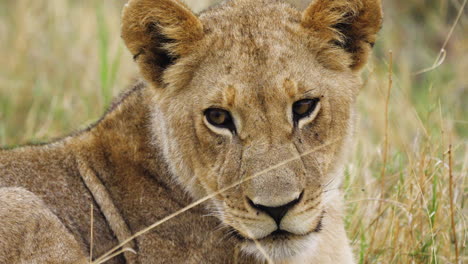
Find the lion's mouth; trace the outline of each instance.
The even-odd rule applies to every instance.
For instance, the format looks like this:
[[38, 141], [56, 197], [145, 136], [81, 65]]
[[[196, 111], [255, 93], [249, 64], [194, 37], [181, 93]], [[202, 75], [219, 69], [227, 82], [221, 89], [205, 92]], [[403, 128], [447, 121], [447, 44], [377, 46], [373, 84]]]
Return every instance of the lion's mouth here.
[[[318, 233], [322, 230], [323, 226], [323, 220], [325, 212], [326, 211], [323, 211], [315, 227], [310, 231], [304, 234], [295, 234], [284, 230], [278, 229], [267, 235], [261, 238], [255, 239], [257, 241], [278, 241], [291, 239], [295, 238], [299, 238], [306, 237], [313, 233]], [[254, 239], [243, 236], [240, 232], [233, 228], [232, 230], [232, 234], [234, 238], [241, 242], [252, 242], [255, 240]]]
[[[257, 239], [255, 239], [256, 241], [275, 240], [283, 240], [288, 239], [292, 237], [297, 237], [306, 236], [310, 233], [302, 235], [300, 235], [294, 234], [283, 230], [277, 229], [277, 230], [264, 237]], [[234, 238], [242, 242], [245, 242], [254, 241], [254, 239], [250, 238], [244, 236], [239, 232], [237, 230], [233, 229], [232, 233]]]
[[293, 237], [299, 237], [306, 236], [309, 234], [304, 234], [298, 235], [284, 230], [278, 229], [277, 230], [273, 232], [267, 236], [257, 240], [260, 241], [270, 240], [274, 241], [281, 240], [285, 240], [289, 239]]

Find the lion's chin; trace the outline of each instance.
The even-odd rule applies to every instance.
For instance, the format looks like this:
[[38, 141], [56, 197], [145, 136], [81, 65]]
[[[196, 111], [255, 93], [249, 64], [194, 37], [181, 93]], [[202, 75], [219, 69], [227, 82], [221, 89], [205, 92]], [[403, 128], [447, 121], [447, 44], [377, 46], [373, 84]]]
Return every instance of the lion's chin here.
[[242, 252], [248, 255], [252, 255], [261, 261], [272, 260], [275, 262], [298, 259], [304, 257], [304, 255], [312, 255], [319, 242], [319, 235], [315, 232], [310, 234], [301, 236], [293, 235], [281, 234], [277, 236], [273, 235], [262, 239], [256, 243], [250, 240], [243, 242], [242, 248]]

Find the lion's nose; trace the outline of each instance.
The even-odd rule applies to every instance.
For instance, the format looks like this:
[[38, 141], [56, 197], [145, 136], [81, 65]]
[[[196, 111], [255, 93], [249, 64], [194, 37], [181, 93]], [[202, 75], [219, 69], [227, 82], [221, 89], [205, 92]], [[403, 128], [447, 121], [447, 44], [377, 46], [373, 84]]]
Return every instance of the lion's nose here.
[[251, 199], [247, 198], [250, 205], [254, 208], [260, 211], [264, 212], [274, 219], [279, 228], [282, 218], [285, 216], [289, 209], [290, 209], [300, 201], [303, 195], [302, 192], [299, 197], [285, 204], [280, 206], [274, 207], [265, 206], [260, 204], [255, 204]]

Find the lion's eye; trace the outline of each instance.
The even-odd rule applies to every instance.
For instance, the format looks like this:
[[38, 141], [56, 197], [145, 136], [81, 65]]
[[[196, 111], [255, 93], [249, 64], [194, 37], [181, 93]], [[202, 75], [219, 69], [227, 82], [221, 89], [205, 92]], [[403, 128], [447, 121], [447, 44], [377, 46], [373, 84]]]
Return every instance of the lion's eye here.
[[296, 123], [301, 119], [306, 117], [313, 113], [320, 99], [316, 98], [314, 99], [305, 99], [298, 101], [293, 104], [293, 114], [294, 122]]
[[219, 128], [225, 128], [230, 130], [234, 132], [235, 130], [235, 126], [232, 119], [231, 115], [228, 111], [221, 109], [214, 108], [210, 108], [210, 109], [205, 110], [204, 115], [205, 113], [206, 120], [212, 125]]

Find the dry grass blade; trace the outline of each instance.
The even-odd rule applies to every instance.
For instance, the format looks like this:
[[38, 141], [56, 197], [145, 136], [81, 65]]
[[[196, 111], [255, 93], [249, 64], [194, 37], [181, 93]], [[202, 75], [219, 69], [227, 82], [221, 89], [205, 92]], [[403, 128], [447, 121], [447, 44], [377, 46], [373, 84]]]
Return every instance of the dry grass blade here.
[[317, 147], [286, 160], [263, 170], [251, 176], [243, 178], [243, 179], [217, 191], [206, 196], [200, 199], [172, 214], [158, 221], [152, 225], [138, 232], [132, 236], [126, 239], [117, 246], [113, 248], [93, 262], [91, 263], [96, 264], [103, 263], [102, 261], [112, 254], [117, 250], [127, 243], [140, 236], [150, 231], [160, 225], [185, 212], [215, 197], [231, 189], [236, 187], [241, 184], [251, 180], [259, 176], [276, 169], [281, 167], [291, 162], [302, 158], [330, 145], [340, 142], [341, 138], [338, 139], [325, 143]]
[[442, 48], [439, 53], [434, 63], [431, 67], [426, 68], [412, 74], [414, 75], [418, 75], [432, 71], [441, 66], [445, 60], [447, 53], [445, 49], [443, 48]]
[[[274, 264], [273, 260], [271, 258], [265, 250], [263, 246], [261, 244], [257, 239], [253, 239], [254, 242], [257, 248], [264, 257], [266, 260], [268, 264]], [[238, 222], [242, 227], [245, 231], [246, 232], [252, 237], [252, 236], [249, 231], [247, 227], [245, 226], [243, 222], [238, 221]]]
[[119, 250], [103, 259], [98, 262], [90, 262], [93, 263], [97, 263], [99, 264], [104, 263], [117, 256], [126, 252], [130, 252], [134, 254], [137, 254], [135, 250], [131, 248], [124, 248], [120, 250]]
[[90, 226], [90, 249], [89, 258], [89, 262], [92, 263], [93, 249], [94, 235], [93, 231], [94, 227], [94, 214], [93, 209], [94, 211], [94, 207], [93, 203], [91, 203], [90, 216], [91, 221]]
[[381, 180], [380, 178], [382, 191], [384, 190], [384, 186], [385, 174], [387, 165], [388, 151], [388, 127], [389, 119], [388, 121], [389, 110], [389, 106], [391, 91], [393, 84], [393, 54], [391, 50], [389, 52], [388, 81], [388, 85], [386, 97], [385, 109], [384, 116], [385, 114], [384, 133], [384, 138], [383, 159], [383, 164], [381, 170]]
[[459, 9], [458, 15], [457, 16], [451, 28], [450, 29], [448, 34], [441, 48], [439, 53], [434, 62], [432, 66], [413, 73], [413, 75], [418, 75], [429, 72], [437, 68], [441, 65], [442, 65], [445, 60], [446, 56], [446, 47], [452, 35], [454, 30], [460, 19], [463, 13], [467, 0], [464, 0], [464, 1]]
[[413, 217], [412, 216], [411, 212], [409, 212], [406, 205], [402, 203], [396, 201], [385, 199], [378, 199], [372, 198], [369, 198], [365, 199], [354, 200], [350, 201], [344, 203], [346, 204], [349, 204], [363, 202], [376, 202], [387, 203], [392, 204], [397, 206], [401, 209], [406, 212], [409, 218]]
[[456, 227], [454, 217], [454, 206], [453, 201], [454, 197], [453, 192], [453, 176], [452, 165], [453, 167], [452, 160], [452, 145], [449, 145], [448, 157], [449, 159], [449, 194], [450, 204], [451, 224], [452, 232], [454, 247], [455, 245], [455, 258], [456, 262], [454, 263], [459, 263], [459, 253], [457, 237], [456, 231]]
[[[389, 106], [391, 91], [393, 84], [393, 54], [391, 50], [389, 52], [388, 79], [388, 85], [385, 104], [384, 119], [384, 138], [382, 164], [380, 181], [381, 195], [385, 194], [385, 176], [387, 164], [388, 148], [388, 127], [389, 123], [388, 116]], [[367, 263], [369, 255], [372, 251], [374, 246], [375, 238], [376, 233], [379, 225], [380, 218], [379, 216], [376, 220], [374, 228], [370, 242], [369, 249], [367, 252], [365, 259], [365, 263]], [[382, 203], [379, 202], [377, 212], [380, 212]]]

